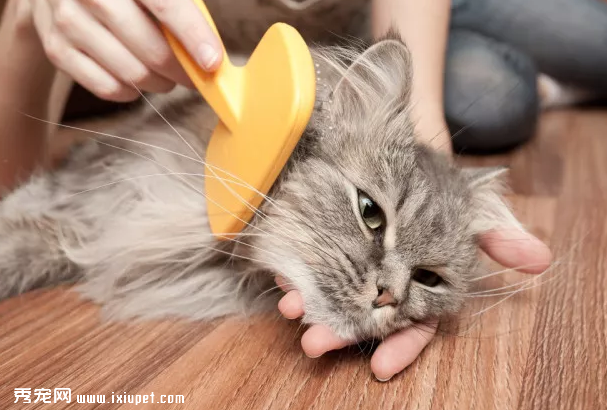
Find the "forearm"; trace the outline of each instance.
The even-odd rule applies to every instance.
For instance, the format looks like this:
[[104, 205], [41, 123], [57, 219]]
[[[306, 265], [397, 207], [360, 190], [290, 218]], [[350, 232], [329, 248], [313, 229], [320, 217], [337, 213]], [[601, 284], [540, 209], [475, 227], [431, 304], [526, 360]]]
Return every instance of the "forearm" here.
[[[46, 58], [31, 19], [26, 10], [20, 9], [26, 2], [22, 0], [10, 0], [7, 5], [0, 28], [0, 194], [7, 189], [12, 189], [19, 180], [26, 178], [37, 166], [46, 165], [47, 138], [52, 128], [48, 124], [25, 117], [23, 113], [42, 119], [56, 119], [60, 115], [68, 91], [63, 84], [55, 84], [56, 71]], [[49, 104], [53, 90], [57, 96], [55, 104]]]
[[373, 0], [372, 12], [373, 34], [378, 37], [384, 34], [391, 28], [396, 28], [409, 48], [413, 59], [412, 110], [413, 119], [417, 125], [418, 136], [421, 141], [438, 149], [451, 150], [450, 136], [444, 117], [443, 96], [444, 70], [450, 11], [450, 0]]

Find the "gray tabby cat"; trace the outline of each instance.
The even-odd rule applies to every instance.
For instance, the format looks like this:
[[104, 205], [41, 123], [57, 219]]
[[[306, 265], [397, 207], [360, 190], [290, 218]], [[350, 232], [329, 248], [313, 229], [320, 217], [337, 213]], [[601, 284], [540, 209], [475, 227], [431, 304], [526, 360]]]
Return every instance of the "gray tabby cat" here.
[[273, 287], [273, 275], [280, 274], [301, 291], [305, 304], [305, 322], [325, 324], [346, 339], [381, 337], [412, 324], [458, 312], [478, 263], [477, 233], [488, 228], [518, 224], [497, 192], [499, 170], [460, 170], [443, 156], [416, 142], [408, 111], [411, 77], [409, 54], [404, 44], [390, 36], [361, 52], [352, 47], [313, 50], [318, 69], [318, 104], [308, 127], [288, 165], [249, 227], [233, 241], [218, 242], [211, 236], [207, 222], [204, 193], [204, 156], [206, 140], [217, 119], [196, 93], [182, 90], [154, 100], [171, 127], [151, 108], [142, 109], [114, 131], [76, 148], [59, 170], [38, 175], [0, 202], [0, 298], [63, 282], [79, 282], [78, 291], [102, 305], [106, 313], [119, 318], [178, 316], [202, 320], [254, 309], [262, 304], [260, 295]]

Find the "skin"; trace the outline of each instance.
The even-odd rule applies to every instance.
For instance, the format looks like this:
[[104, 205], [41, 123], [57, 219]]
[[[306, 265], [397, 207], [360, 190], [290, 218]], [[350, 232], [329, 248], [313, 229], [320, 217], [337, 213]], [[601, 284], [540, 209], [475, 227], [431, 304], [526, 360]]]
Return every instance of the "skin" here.
[[179, 65], [157, 23], [160, 22], [176, 35], [193, 57], [207, 70], [214, 70], [221, 61], [220, 43], [194, 3], [188, 0], [173, 1], [143, 0], [125, 0], [115, 1], [93, 0], [29, 0], [35, 25], [49, 60], [58, 68], [66, 72], [69, 76], [102, 99], [117, 101], [131, 101], [140, 97], [137, 88], [150, 92], [168, 92], [177, 84], [189, 84], [189, 80]]
[[[0, 61], [0, 125], [0, 194], [3, 189], [11, 189], [20, 178], [27, 177], [40, 163], [44, 163], [47, 155], [46, 136], [50, 130], [45, 124], [33, 121], [24, 121], [21, 116], [15, 115], [15, 111], [31, 112], [44, 118], [50, 117], [48, 102], [55, 77], [55, 70], [41, 51], [40, 41], [35, 31], [31, 29], [31, 14], [27, 8], [21, 7], [26, 3], [13, 1], [8, 3], [0, 27], [0, 56], [11, 56], [11, 61], [4, 57]], [[39, 93], [33, 93], [38, 87]], [[30, 81], [35, 77], [38, 81]]]
[[412, 103], [412, 120], [417, 123], [418, 139], [436, 149], [451, 153], [451, 139], [443, 112], [443, 69], [445, 62], [451, 1], [447, 0], [420, 1], [410, 0], [373, 0], [372, 5], [372, 26], [373, 34], [376, 38], [381, 36], [393, 27], [400, 33], [412, 56], [413, 72], [413, 79], [411, 99]]
[[[48, 141], [55, 129], [37, 121], [24, 121], [14, 110], [58, 122], [70, 91], [73, 79], [101, 98], [116, 101], [131, 101], [139, 96], [136, 87], [145, 91], [158, 92], [169, 91], [176, 84], [190, 85], [189, 80], [173, 56], [156, 23], [160, 21], [171, 29], [205, 70], [214, 71], [222, 61], [221, 46], [202, 16], [190, 1], [124, 0], [117, 2], [94, 0], [9, 0], [0, 29], [0, 55], [12, 55], [12, 61], [0, 60], [0, 172], [0, 192], [11, 189], [37, 167], [49, 165]], [[451, 151], [450, 137], [443, 113], [443, 72], [450, 4], [448, 0], [425, 2], [413, 0], [374, 0], [373, 5], [373, 27], [375, 35], [382, 35], [393, 23], [399, 29], [413, 56], [415, 76], [412, 97], [414, 104], [413, 114], [420, 140], [436, 149]], [[479, 238], [480, 249], [507, 268], [525, 267], [521, 272], [540, 273], [549, 266], [552, 256], [546, 245], [531, 235], [520, 231], [488, 231]], [[386, 381], [412, 363], [431, 340], [438, 324], [430, 322], [426, 334], [407, 329], [391, 335], [376, 350], [371, 360], [371, 368], [377, 380]], [[323, 326], [311, 326], [302, 337], [302, 348], [308, 357], [318, 357], [331, 350], [343, 348], [348, 344]], [[277, 306], [285, 318], [298, 320], [303, 314], [303, 302], [298, 290], [286, 287], [278, 277], [278, 282], [286, 293]], [[59, 74], [59, 69], [68, 75]]]

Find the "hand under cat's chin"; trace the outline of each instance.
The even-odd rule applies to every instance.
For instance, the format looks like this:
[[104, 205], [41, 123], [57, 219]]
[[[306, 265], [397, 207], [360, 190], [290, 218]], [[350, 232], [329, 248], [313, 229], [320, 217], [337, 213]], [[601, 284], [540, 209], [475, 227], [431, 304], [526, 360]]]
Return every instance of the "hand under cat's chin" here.
[[[419, 329], [405, 328], [387, 337], [379, 346], [374, 353], [371, 360], [371, 369], [378, 381], [387, 381], [412, 363], [431, 340], [437, 328], [437, 323], [430, 323], [424, 326], [424, 332], [420, 332]], [[330, 351], [341, 349], [356, 342], [343, 339], [336, 335], [329, 327], [322, 325], [313, 325], [303, 334], [301, 342], [303, 351], [311, 359], [317, 358]], [[289, 290], [279, 303], [279, 309], [285, 318], [295, 319], [304, 315], [303, 300], [299, 292], [295, 290]]]
[[[515, 230], [505, 230], [501, 231], [490, 231], [480, 237], [480, 245], [492, 258], [509, 268], [517, 268], [526, 273], [540, 273], [550, 266], [552, 255], [548, 247], [533, 235]], [[384, 339], [373, 355], [371, 361], [372, 372], [379, 381], [387, 381], [410, 365], [430, 342], [435, 334], [438, 323], [433, 322], [425, 325], [427, 331], [421, 332], [411, 327], [400, 330]], [[353, 343], [339, 337], [329, 327], [322, 325], [313, 325], [304, 334], [301, 342], [302, 348], [307, 356], [311, 358], [317, 358], [330, 351], [343, 348]], [[276, 282], [286, 293], [280, 301], [278, 307], [283, 316], [288, 319], [297, 319], [304, 315], [304, 302], [300, 293], [296, 290], [288, 287], [283, 279], [277, 277]], [[509, 246], [500, 246], [495, 242], [496, 237], [503, 243], [509, 243]], [[511, 240], [516, 240], [514, 249]]]

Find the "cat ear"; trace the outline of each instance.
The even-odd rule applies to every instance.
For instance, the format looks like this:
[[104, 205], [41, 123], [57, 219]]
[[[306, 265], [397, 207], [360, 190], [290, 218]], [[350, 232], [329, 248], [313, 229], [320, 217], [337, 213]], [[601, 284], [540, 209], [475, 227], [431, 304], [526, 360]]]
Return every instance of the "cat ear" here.
[[516, 218], [502, 196], [505, 190], [503, 179], [504, 175], [508, 172], [508, 168], [504, 167], [486, 167], [484, 168], [466, 168], [462, 170], [464, 177], [472, 195], [472, 204], [475, 214], [474, 220], [472, 226], [473, 231], [478, 234], [484, 232], [494, 229], [507, 228], [515, 228], [522, 229], [521, 225]]
[[407, 47], [397, 35], [391, 32], [385, 39], [381, 40], [370, 47], [361, 54], [353, 58], [353, 62], [345, 72], [333, 91], [334, 99], [349, 107], [356, 106], [364, 108], [376, 109], [383, 105], [395, 110], [403, 110], [409, 102], [412, 80], [411, 58]]

